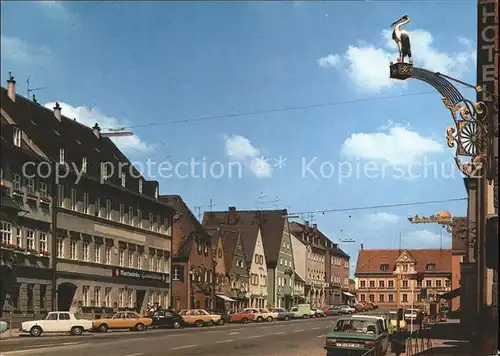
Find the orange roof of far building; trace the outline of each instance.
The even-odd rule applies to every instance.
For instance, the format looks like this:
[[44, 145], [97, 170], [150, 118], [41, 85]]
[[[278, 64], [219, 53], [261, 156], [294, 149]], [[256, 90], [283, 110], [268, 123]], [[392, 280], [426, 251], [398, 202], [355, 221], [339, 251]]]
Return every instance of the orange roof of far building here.
[[[447, 273], [451, 273], [452, 249], [387, 249], [363, 249], [359, 251], [355, 274], [372, 273], [385, 273], [392, 272], [400, 255], [405, 251], [416, 261], [415, 266], [415, 271], [420, 272]], [[434, 264], [436, 268], [432, 271], [426, 270], [428, 264]], [[385, 271], [380, 270], [382, 264], [389, 265], [389, 269]]]

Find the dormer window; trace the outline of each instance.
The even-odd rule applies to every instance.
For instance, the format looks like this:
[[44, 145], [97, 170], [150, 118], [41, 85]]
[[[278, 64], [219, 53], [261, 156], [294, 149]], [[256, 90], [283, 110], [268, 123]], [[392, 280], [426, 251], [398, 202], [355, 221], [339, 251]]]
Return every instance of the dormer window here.
[[426, 268], [428, 272], [429, 271], [435, 271], [436, 269], [436, 265], [434, 264], [427, 264]]
[[13, 142], [15, 146], [20, 147], [21, 147], [21, 139], [22, 135], [21, 134], [21, 130], [20, 130], [16, 127], [14, 127], [13, 130]]
[[122, 171], [121, 174], [121, 183], [122, 187], [125, 187], [126, 185], [126, 176]]
[[65, 152], [63, 148], [62, 147], [59, 151], [59, 162], [60, 164], [64, 164], [65, 162]]
[[107, 170], [107, 166], [103, 163], [101, 163], [101, 181], [106, 181], [108, 177]]
[[142, 195], [143, 189], [143, 184], [142, 179], [139, 179], [139, 186], [138, 184], [139, 193], [141, 193]]
[[380, 270], [383, 271], [388, 271], [389, 267], [389, 265], [387, 264], [381, 264], [380, 266]]
[[83, 173], [87, 173], [87, 159], [88, 158], [84, 157], [82, 159], [82, 164], [81, 168]]
[[158, 199], [158, 186], [157, 188], [156, 186], [155, 191], [154, 197], [157, 199]]

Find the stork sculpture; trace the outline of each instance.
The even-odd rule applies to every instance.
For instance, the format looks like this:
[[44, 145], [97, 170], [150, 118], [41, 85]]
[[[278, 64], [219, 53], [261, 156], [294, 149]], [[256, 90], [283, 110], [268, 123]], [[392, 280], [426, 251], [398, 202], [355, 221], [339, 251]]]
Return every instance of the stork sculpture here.
[[409, 34], [405, 31], [400, 28], [409, 23], [410, 20], [408, 15], [404, 15], [399, 19], [392, 24], [393, 29], [392, 38], [396, 43], [399, 51], [399, 55], [398, 62], [403, 63], [405, 57], [408, 57], [409, 63], [412, 63], [410, 38]]

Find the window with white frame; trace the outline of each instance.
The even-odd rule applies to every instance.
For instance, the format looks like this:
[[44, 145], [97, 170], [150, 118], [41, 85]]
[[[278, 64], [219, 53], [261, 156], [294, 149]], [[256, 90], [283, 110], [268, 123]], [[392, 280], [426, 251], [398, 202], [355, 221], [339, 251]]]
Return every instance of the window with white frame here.
[[89, 299], [89, 291], [90, 287], [88, 286], [83, 286], [82, 291], [82, 298], [83, 306], [90, 306]]
[[58, 185], [58, 189], [57, 204], [60, 207], [64, 207], [64, 186], [62, 185]]
[[13, 129], [13, 142], [15, 146], [20, 147], [21, 147], [21, 137], [22, 139], [21, 131], [19, 128], [15, 127]]
[[138, 186], [139, 192], [140, 193], [142, 194], [143, 190], [143, 183], [141, 178], [139, 178]]
[[138, 269], [142, 269], [143, 267], [143, 262], [142, 255], [141, 253], [137, 253], [136, 260], [137, 261], [136, 264]]
[[20, 248], [22, 248], [24, 244], [23, 243], [22, 228], [18, 227], [16, 227], [16, 246]]
[[101, 175], [101, 179], [102, 181], [106, 181], [108, 178], [107, 165], [103, 162], [101, 162], [101, 168], [100, 166]]
[[124, 204], [120, 204], [119, 207], [120, 223], [124, 223], [125, 221], [125, 217]]
[[48, 197], [48, 187], [46, 183], [42, 182], [40, 182], [40, 196], [43, 197]]
[[75, 189], [71, 189], [71, 208], [72, 210], [76, 210], [77, 206], [77, 198], [76, 191]]
[[136, 226], [140, 228], [142, 228], [142, 210], [138, 208], [137, 211], [137, 222]]
[[100, 198], [98, 197], [95, 202], [94, 214], [96, 217], [100, 217], [101, 209]]
[[104, 298], [105, 306], [107, 307], [111, 307], [111, 295], [112, 289], [108, 287], [106, 287], [105, 290], [105, 300]]
[[159, 187], [155, 187], [155, 192], [154, 196], [157, 200], [159, 195], [158, 188]]
[[13, 189], [16, 190], [21, 190], [21, 176], [18, 174], [14, 174], [13, 177]]
[[63, 148], [62, 147], [59, 151], [59, 162], [60, 164], [64, 164], [65, 162], [65, 152]]
[[27, 249], [35, 250], [35, 231], [33, 230], [26, 230], [26, 245]]
[[128, 223], [129, 225], [133, 225], [134, 210], [133, 207], [129, 207], [128, 210]]
[[163, 259], [159, 256], [158, 255], [156, 262], [156, 270], [157, 272], [161, 272], [162, 270], [162, 265]]
[[105, 246], [105, 262], [107, 265], [111, 265], [112, 263], [112, 250], [110, 246]]
[[70, 240], [70, 259], [72, 259], [76, 260], [78, 258], [77, 247], [77, 241], [75, 240]]
[[111, 200], [107, 199], [106, 202], [106, 218], [109, 220], [111, 220], [111, 215], [112, 209]]
[[125, 297], [125, 290], [123, 289], [119, 289], [118, 302], [118, 306], [120, 307], [124, 307]]
[[126, 187], [126, 176], [122, 171], [121, 173], [121, 183], [122, 187]]
[[87, 159], [88, 158], [84, 157], [83, 156], [82, 161], [81, 169], [83, 173], [87, 173]]
[[149, 271], [153, 271], [155, 270], [156, 256], [154, 255], [150, 255], [149, 262]]
[[87, 262], [91, 260], [90, 259], [89, 253], [90, 247], [88, 242], [82, 242], [83, 260]]
[[42, 252], [47, 252], [48, 250], [48, 245], [47, 234], [43, 232], [39, 232], [39, 250]]
[[97, 243], [94, 243], [94, 262], [99, 263], [101, 262], [101, 244]]
[[27, 188], [27, 192], [33, 194], [35, 193], [35, 183], [34, 179], [28, 179], [27, 182], [26, 186]]
[[1, 242], [6, 245], [12, 244], [12, 227], [11, 223], [6, 222], [2, 221], [1, 224]]
[[124, 249], [119, 249], [119, 266], [120, 266], [124, 267], [125, 253]]
[[149, 221], [150, 230], [153, 230], [153, 213], [149, 213], [148, 219]]
[[157, 214], [156, 219], [156, 226], [155, 231], [157, 231], [157, 233], [160, 229], [161, 215]]
[[94, 293], [93, 298], [94, 302], [94, 306], [101, 306], [101, 287], [99, 286], [95, 286], [94, 289]]
[[128, 266], [129, 268], [133, 268], [133, 251], [128, 250]]
[[133, 296], [133, 290], [128, 288], [127, 303], [128, 308], [132, 308], [134, 307]]
[[163, 266], [164, 266], [163, 270], [164, 268], [164, 273], [169, 273], [169, 268], [168, 257], [164, 257]]
[[86, 214], [90, 213], [89, 212], [89, 197], [88, 193], [84, 193], [83, 196], [83, 212]]
[[56, 254], [58, 258], [63, 258], [64, 256], [64, 240], [61, 238], [57, 238], [56, 250]]

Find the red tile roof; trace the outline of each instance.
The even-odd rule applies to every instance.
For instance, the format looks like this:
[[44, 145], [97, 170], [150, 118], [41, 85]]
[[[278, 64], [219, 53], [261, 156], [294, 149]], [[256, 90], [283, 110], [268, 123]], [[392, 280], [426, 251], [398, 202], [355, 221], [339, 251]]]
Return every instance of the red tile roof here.
[[370, 273], [382, 273], [381, 268], [381, 264], [388, 264], [389, 266], [388, 272], [392, 272], [395, 266], [396, 261], [403, 251], [407, 251], [410, 255], [416, 261], [415, 268], [417, 272], [432, 272], [425, 269], [428, 264], [435, 264], [435, 269], [432, 273], [451, 273], [452, 249], [387, 249], [364, 249], [359, 251], [355, 274]]

